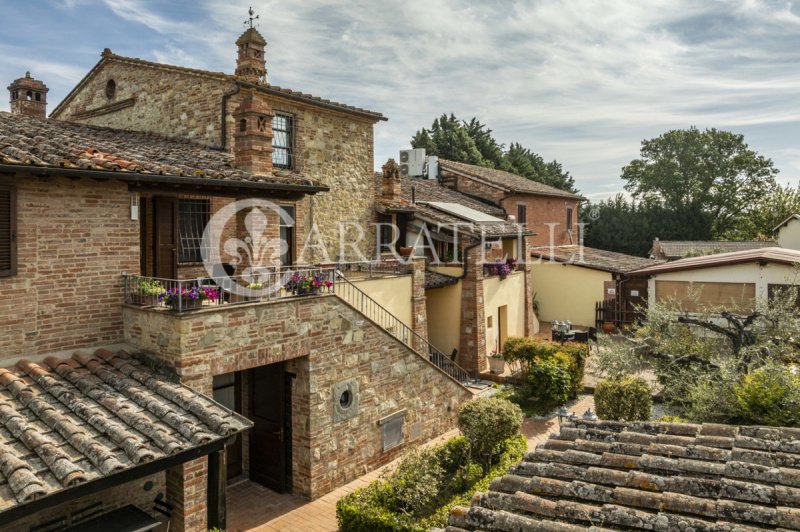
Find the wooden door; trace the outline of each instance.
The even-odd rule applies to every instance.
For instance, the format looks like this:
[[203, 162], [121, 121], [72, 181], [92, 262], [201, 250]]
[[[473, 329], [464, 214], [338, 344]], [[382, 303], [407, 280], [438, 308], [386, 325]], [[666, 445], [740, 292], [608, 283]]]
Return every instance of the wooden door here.
[[155, 197], [154, 202], [154, 268], [155, 276], [164, 279], [177, 279], [177, 248], [178, 244], [177, 225], [177, 208], [175, 198], [167, 197]]
[[[242, 412], [242, 377], [241, 372], [235, 372], [213, 377], [213, 399], [217, 402], [229, 409], [241, 414]], [[226, 459], [227, 477], [229, 481], [242, 474], [242, 438], [241, 434], [237, 434], [234, 442], [226, 445]]]
[[250, 369], [250, 417], [254, 424], [250, 437], [250, 479], [268, 488], [280, 493], [286, 491], [286, 460], [284, 439], [285, 405], [285, 384], [284, 363], [279, 363]]

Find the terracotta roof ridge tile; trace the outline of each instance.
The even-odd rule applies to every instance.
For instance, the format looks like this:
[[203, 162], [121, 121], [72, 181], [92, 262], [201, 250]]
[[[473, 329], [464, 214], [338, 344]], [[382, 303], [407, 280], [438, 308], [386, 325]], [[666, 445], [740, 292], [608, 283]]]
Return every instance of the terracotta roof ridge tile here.
[[[124, 450], [129, 459], [138, 464], [153, 460], [155, 456], [142, 440], [128, 430], [120, 423], [112, 419], [109, 414], [98, 409], [96, 405], [89, 404], [80, 394], [75, 392], [76, 388], [70, 389], [49, 375], [40, 375], [33, 380], [45, 391], [57, 399], [76, 415], [94, 428], [107, 436]], [[68, 366], [61, 365], [57, 368], [60, 372], [75, 371]]]
[[152, 374], [144, 372], [131, 361], [122, 360], [115, 358], [109, 361], [114, 367], [127, 376], [145, 386], [153, 392], [176, 404], [185, 410], [189, 411], [215, 432], [228, 435], [241, 430], [221, 415], [224, 409], [211, 401], [205, 402], [191, 395], [179, 385], [156, 379]]
[[[9, 405], [0, 406], [0, 421], [11, 434], [21, 442], [32, 452], [36, 454], [50, 469], [58, 481], [65, 487], [71, 486], [87, 481], [87, 473], [72, 462], [72, 458], [59, 448], [59, 443], [50, 436], [40, 433], [38, 429], [30, 424], [23, 416]], [[33, 398], [33, 393], [22, 387], [18, 387], [17, 392], [22, 398], [23, 404]], [[17, 382], [23, 382], [18, 377]], [[23, 383], [26, 388], [29, 385]]]
[[9, 446], [0, 441], [0, 471], [7, 480], [10, 487], [16, 498], [19, 503], [25, 503], [40, 498], [46, 494], [47, 490], [43, 482], [38, 478], [33, 470], [28, 463], [18, 458], [15, 451]]
[[[117, 370], [116, 374], [95, 359], [89, 361], [87, 367], [93, 374], [118, 394], [124, 397], [153, 416], [156, 424], [161, 423], [165, 424], [195, 444], [202, 444], [207, 443], [218, 437], [201, 424], [193, 415], [190, 419], [186, 414], [180, 414], [168, 405], [160, 404], [143, 391], [144, 385]], [[183, 450], [183, 446], [173, 439], [158, 445], [170, 454]], [[117, 356], [112, 353], [105, 360], [111, 360]], [[146, 428], [145, 434], [156, 439]], [[121, 356], [119, 360], [127, 360]]]
[[60, 375], [86, 395], [101, 405], [121, 419], [130, 427], [152, 440], [161, 449], [168, 454], [173, 454], [184, 450], [184, 445], [165, 431], [160, 419], [155, 415], [146, 411], [142, 412], [138, 405], [108, 383], [114, 378], [98, 359], [93, 357], [86, 359], [84, 365], [92, 374], [85, 375], [74, 369], [66, 370], [62, 369]]

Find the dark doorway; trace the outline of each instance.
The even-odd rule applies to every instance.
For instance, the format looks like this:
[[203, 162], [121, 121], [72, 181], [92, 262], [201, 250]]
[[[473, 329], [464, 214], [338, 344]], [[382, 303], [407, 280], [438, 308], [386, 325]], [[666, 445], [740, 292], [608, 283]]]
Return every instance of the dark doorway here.
[[175, 198], [165, 197], [155, 197], [154, 202], [154, 266], [155, 276], [164, 279], [177, 279], [177, 215]]
[[[241, 372], [234, 372], [213, 377], [213, 399], [222, 405], [238, 413], [242, 413], [242, 376]], [[230, 480], [242, 474], [242, 435], [238, 434], [234, 442], [230, 444], [226, 445], [226, 458], [227, 478]]]
[[259, 367], [250, 370], [250, 416], [254, 424], [250, 437], [249, 469], [250, 479], [268, 488], [280, 493], [287, 491], [287, 470], [290, 466], [286, 451], [291, 436], [287, 432], [286, 427], [290, 417], [287, 413], [287, 379], [283, 362]]

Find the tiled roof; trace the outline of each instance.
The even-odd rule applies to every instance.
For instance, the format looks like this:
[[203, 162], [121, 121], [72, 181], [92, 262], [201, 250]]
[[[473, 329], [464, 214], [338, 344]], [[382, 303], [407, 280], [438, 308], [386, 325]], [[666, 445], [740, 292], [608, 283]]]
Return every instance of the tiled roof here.
[[22, 360], [14, 368], [0, 369], [0, 513], [14, 506], [51, 495], [55, 493], [228, 437], [251, 427], [251, 422], [194, 391], [169, 381], [146, 368], [126, 353], [98, 350], [93, 355], [78, 353], [67, 359], [50, 357], [39, 363]]
[[[378, 208], [390, 212], [414, 212], [427, 219], [444, 224], [465, 223], [464, 219], [446, 213], [425, 204], [432, 202], [454, 203], [468, 207], [489, 215], [505, 220], [507, 213], [501, 208], [478, 200], [442, 185], [436, 180], [406, 177], [401, 177], [401, 191], [402, 197], [389, 200], [381, 196], [383, 175], [377, 171], [375, 178], [376, 201]], [[520, 227], [516, 224], [504, 221], [500, 224], [486, 224], [482, 225], [487, 236], [498, 236], [517, 235]], [[414, 189], [415, 205], [411, 203], [412, 189]], [[459, 231], [468, 232], [466, 227], [460, 227]], [[523, 229], [523, 235], [534, 233]], [[475, 233], [480, 235], [480, 230]]]
[[501, 170], [488, 168], [464, 163], [440, 159], [439, 163], [440, 169], [447, 170], [483, 180], [507, 191], [568, 198], [577, 199], [584, 199], [580, 194], [575, 194]]
[[470, 508], [455, 507], [450, 514], [448, 531], [553, 531], [614, 530], [701, 531], [800, 530], [800, 428], [741, 427], [713, 424], [633, 423], [579, 420], [564, 423], [559, 434], [540, 445], [504, 476], [492, 481], [487, 492], [474, 495]]
[[146, 174], [247, 183], [251, 185], [288, 185], [321, 189], [321, 185], [299, 175], [278, 169], [268, 176], [251, 174], [233, 167], [233, 156], [227, 152], [209, 149], [192, 142], [163, 137], [159, 135], [65, 122], [51, 119], [47, 120], [0, 112], [0, 164], [117, 172], [121, 174]]
[[[76, 92], [105, 62], [112, 61], [139, 65], [169, 71], [175, 71], [224, 80], [235, 81], [239, 80], [235, 75], [161, 63], [135, 58], [117, 55], [107, 49], [103, 52], [101, 60], [95, 66], [57, 106], [52, 112], [52, 116], [56, 116], [64, 105], [69, 101]], [[388, 120], [380, 113], [376, 112], [285, 88], [270, 84], [247, 84], [263, 92], [276, 94], [308, 103], [366, 117], [375, 120]]]
[[542, 246], [530, 248], [531, 256], [541, 257], [543, 261], [551, 260], [561, 263], [568, 263], [614, 273], [625, 273], [643, 268], [660, 264], [664, 261], [628, 255], [610, 251], [575, 245], [567, 245], [563, 246]]
[[774, 247], [779, 244], [775, 241], [666, 241], [658, 240], [653, 243], [653, 248], [652, 253], [658, 257], [672, 260], [686, 257], [688, 255], [719, 253]]
[[429, 289], [442, 287], [457, 284], [459, 279], [456, 277], [426, 270], [425, 273], [425, 289]]
[[796, 250], [777, 247], [764, 248], [700, 256], [682, 259], [636, 270], [632, 273], [639, 275], [650, 275], [667, 272], [689, 270], [745, 263], [775, 263], [789, 265], [795, 265], [800, 264], [800, 251]]

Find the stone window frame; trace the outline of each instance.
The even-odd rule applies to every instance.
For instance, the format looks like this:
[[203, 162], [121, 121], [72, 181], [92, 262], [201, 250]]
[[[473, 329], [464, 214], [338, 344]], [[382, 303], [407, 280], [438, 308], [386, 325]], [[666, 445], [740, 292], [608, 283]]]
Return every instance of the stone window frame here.
[[17, 223], [17, 190], [15, 186], [11, 185], [0, 185], [0, 277], [8, 277], [17, 275], [17, 232], [18, 228]]

